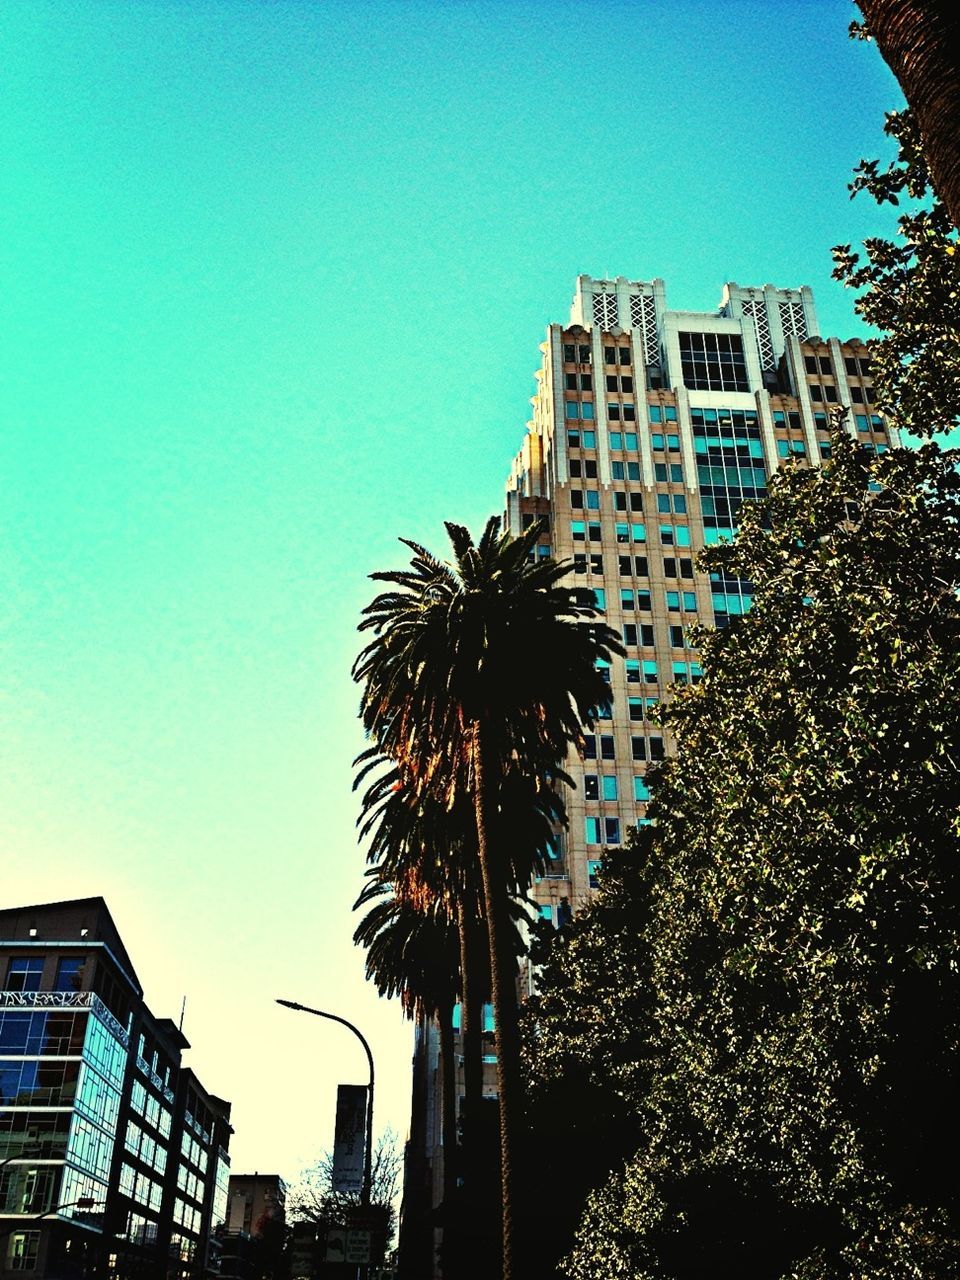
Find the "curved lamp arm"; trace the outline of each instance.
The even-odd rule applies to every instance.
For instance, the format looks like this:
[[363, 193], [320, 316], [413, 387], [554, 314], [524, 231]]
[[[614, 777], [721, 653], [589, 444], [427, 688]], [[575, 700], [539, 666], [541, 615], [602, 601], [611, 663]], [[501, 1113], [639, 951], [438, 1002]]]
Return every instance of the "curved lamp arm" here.
[[371, 1201], [372, 1184], [372, 1159], [373, 1109], [375, 1076], [373, 1056], [368, 1042], [356, 1026], [343, 1017], [295, 1002], [277, 998], [276, 1003], [291, 1009], [304, 1012], [339, 1023], [347, 1028], [360, 1040], [366, 1054], [369, 1069], [368, 1100], [366, 1122], [366, 1146], [361, 1197], [361, 1203], [368, 1207]]

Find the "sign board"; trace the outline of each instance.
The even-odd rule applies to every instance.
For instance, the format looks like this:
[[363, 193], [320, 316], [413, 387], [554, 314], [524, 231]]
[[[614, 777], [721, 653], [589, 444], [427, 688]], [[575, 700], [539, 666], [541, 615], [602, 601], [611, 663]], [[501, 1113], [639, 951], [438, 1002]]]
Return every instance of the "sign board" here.
[[341, 1263], [346, 1261], [346, 1230], [341, 1228], [329, 1228], [326, 1234], [326, 1262]]
[[332, 1176], [333, 1191], [337, 1193], [359, 1193], [362, 1189], [366, 1136], [366, 1117], [367, 1087], [342, 1084], [338, 1086]]
[[346, 1232], [346, 1262], [354, 1264], [369, 1264], [371, 1247], [371, 1235], [369, 1231], [363, 1231], [349, 1228]]

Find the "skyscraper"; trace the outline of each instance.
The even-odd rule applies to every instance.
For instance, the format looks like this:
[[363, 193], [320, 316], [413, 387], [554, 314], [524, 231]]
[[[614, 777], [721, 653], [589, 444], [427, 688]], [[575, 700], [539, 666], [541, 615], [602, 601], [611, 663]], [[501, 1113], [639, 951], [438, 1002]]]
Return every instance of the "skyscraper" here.
[[[734, 535], [741, 502], [765, 496], [768, 475], [790, 459], [815, 466], [830, 453], [830, 409], [848, 406], [847, 429], [867, 449], [880, 453], [900, 441], [875, 408], [868, 346], [858, 341], [821, 338], [811, 289], [726, 285], [716, 311], [669, 311], [663, 281], [578, 277], [569, 322], [547, 328], [531, 420], [507, 481], [505, 526], [515, 534], [542, 517], [547, 524], [534, 553], [574, 563], [573, 583], [592, 590], [596, 604], [627, 650], [604, 672], [614, 693], [611, 713], [586, 740], [582, 759], [573, 754], [565, 765], [576, 786], [564, 792], [569, 828], [558, 837], [550, 872], [533, 887], [543, 917], [558, 926], [590, 897], [605, 849], [623, 843], [631, 826], [646, 822], [647, 769], [672, 751], [673, 743], [652, 717], [658, 702], [701, 675], [689, 632], [694, 623], [723, 626], [750, 607], [752, 585], [746, 581], [695, 570], [700, 549]], [[436, 1234], [428, 1212], [441, 1198], [443, 1160], [454, 1140], [441, 1132], [439, 1038], [431, 1026], [419, 1027], [414, 1058], [414, 1115], [408, 1147], [403, 1226], [426, 1257]], [[536, 663], [535, 648], [517, 660]]]
[[568, 323], [548, 327], [528, 431], [510, 472], [506, 501], [506, 526], [515, 533], [542, 516], [548, 524], [537, 553], [574, 562], [576, 584], [592, 589], [597, 605], [622, 638], [627, 653], [605, 672], [613, 691], [612, 713], [586, 741], [585, 757], [567, 762], [577, 789], [565, 793], [570, 827], [558, 841], [551, 873], [535, 887], [542, 915], [557, 925], [590, 895], [604, 848], [621, 844], [631, 826], [646, 822], [646, 769], [671, 750], [671, 741], [652, 719], [653, 709], [675, 686], [697, 681], [701, 672], [688, 633], [694, 622], [722, 626], [750, 606], [751, 583], [695, 571], [695, 558], [701, 548], [733, 535], [741, 502], [764, 496], [769, 473], [791, 458], [815, 465], [830, 454], [830, 409], [848, 405], [847, 428], [865, 448], [880, 452], [898, 441], [874, 407], [868, 347], [859, 342], [820, 338], [811, 290], [727, 285], [714, 312], [669, 311], [663, 281], [602, 280], [579, 276]]

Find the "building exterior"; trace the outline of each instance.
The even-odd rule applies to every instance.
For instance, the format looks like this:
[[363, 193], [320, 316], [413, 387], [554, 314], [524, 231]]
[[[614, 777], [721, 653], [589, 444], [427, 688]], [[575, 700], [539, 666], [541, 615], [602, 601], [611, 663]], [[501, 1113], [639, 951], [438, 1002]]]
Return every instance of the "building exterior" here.
[[[900, 441], [874, 408], [869, 352], [862, 342], [821, 338], [811, 290], [725, 285], [718, 309], [708, 312], [669, 311], [663, 281], [603, 280], [578, 276], [569, 323], [548, 326], [527, 431], [507, 481], [505, 527], [515, 534], [542, 517], [547, 522], [535, 554], [573, 562], [576, 584], [590, 589], [608, 624], [620, 634], [627, 652], [605, 671], [614, 695], [611, 713], [586, 740], [583, 760], [572, 754], [565, 766], [576, 787], [564, 792], [570, 826], [558, 836], [550, 873], [533, 887], [543, 917], [558, 926], [591, 897], [604, 849], [621, 844], [632, 826], [646, 822], [647, 769], [673, 750], [669, 735], [654, 723], [653, 711], [675, 686], [697, 681], [701, 672], [688, 633], [694, 623], [723, 626], [750, 606], [751, 583], [696, 571], [695, 560], [701, 548], [733, 535], [741, 502], [765, 496], [768, 475], [790, 458], [815, 466], [830, 453], [830, 409], [848, 406], [847, 429], [868, 449], [880, 452]], [[433, 1027], [420, 1026], [415, 1044], [413, 1113], [401, 1229], [401, 1276], [432, 1275], [437, 1233], [427, 1224], [441, 1197], [444, 1138], [440, 1121], [439, 1037]], [[536, 652], [517, 656], [535, 663]]]
[[182, 1280], [217, 1272], [219, 1261], [213, 1227], [226, 1219], [229, 1168], [230, 1104], [207, 1091], [181, 1057], [190, 1045], [174, 1021], [151, 1014], [130, 959], [102, 897], [0, 910], [0, 1275], [25, 1272], [44, 1277], [148, 1278]]
[[727, 285], [715, 312], [669, 311], [663, 281], [600, 280], [579, 276], [568, 325], [550, 324], [544, 340], [531, 421], [507, 483], [506, 527], [516, 533], [541, 516], [549, 523], [536, 552], [574, 563], [577, 584], [591, 589], [608, 623], [622, 638], [627, 653], [605, 672], [613, 691], [612, 713], [587, 740], [584, 756], [566, 762], [577, 789], [565, 793], [570, 828], [558, 840], [552, 872], [535, 887], [542, 915], [557, 925], [590, 896], [604, 848], [622, 843], [630, 827], [646, 821], [646, 770], [672, 748], [669, 736], [653, 723], [652, 711], [676, 686], [696, 681], [701, 673], [688, 634], [693, 623], [722, 626], [750, 606], [751, 583], [696, 572], [695, 561], [701, 548], [733, 535], [741, 501], [765, 496], [767, 476], [789, 458], [815, 465], [830, 453], [830, 409], [848, 406], [847, 428], [866, 448], [880, 452], [899, 442], [873, 406], [869, 351], [862, 342], [820, 338], [811, 290]]

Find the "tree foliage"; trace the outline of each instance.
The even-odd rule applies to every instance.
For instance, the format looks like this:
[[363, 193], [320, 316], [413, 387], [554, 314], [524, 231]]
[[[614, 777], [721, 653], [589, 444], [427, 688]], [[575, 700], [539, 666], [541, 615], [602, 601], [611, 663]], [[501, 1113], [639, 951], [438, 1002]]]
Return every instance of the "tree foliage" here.
[[567, 1271], [576, 1278], [701, 1276], [893, 1279], [954, 1276], [960, 1267], [957, 1193], [941, 1172], [956, 1144], [960, 907], [960, 668], [957, 664], [959, 557], [957, 458], [934, 445], [873, 459], [838, 431], [832, 461], [819, 471], [790, 466], [772, 481], [768, 501], [744, 511], [737, 543], [705, 552], [705, 564], [755, 583], [754, 606], [734, 627], [702, 636], [704, 680], [676, 698], [669, 713], [679, 753], [661, 769], [651, 810], [655, 822], [609, 870], [598, 900], [551, 951], [531, 1033], [531, 1072], [546, 1083], [567, 1071], [591, 1081], [610, 1116], [627, 1108], [643, 1136], [634, 1152], [613, 1148], [607, 1180], [589, 1195]]
[[[327, 1232], [328, 1228], [349, 1225], [351, 1214], [361, 1208], [361, 1195], [334, 1191], [332, 1153], [326, 1151], [315, 1164], [304, 1170], [297, 1182], [291, 1189], [286, 1206], [287, 1224], [307, 1222], [316, 1226], [320, 1232]], [[380, 1219], [382, 1224], [373, 1242], [376, 1259], [381, 1262], [391, 1245], [396, 1226], [396, 1201], [399, 1193], [402, 1155], [397, 1136], [387, 1129], [374, 1144], [371, 1173], [371, 1199], [369, 1215]]]

